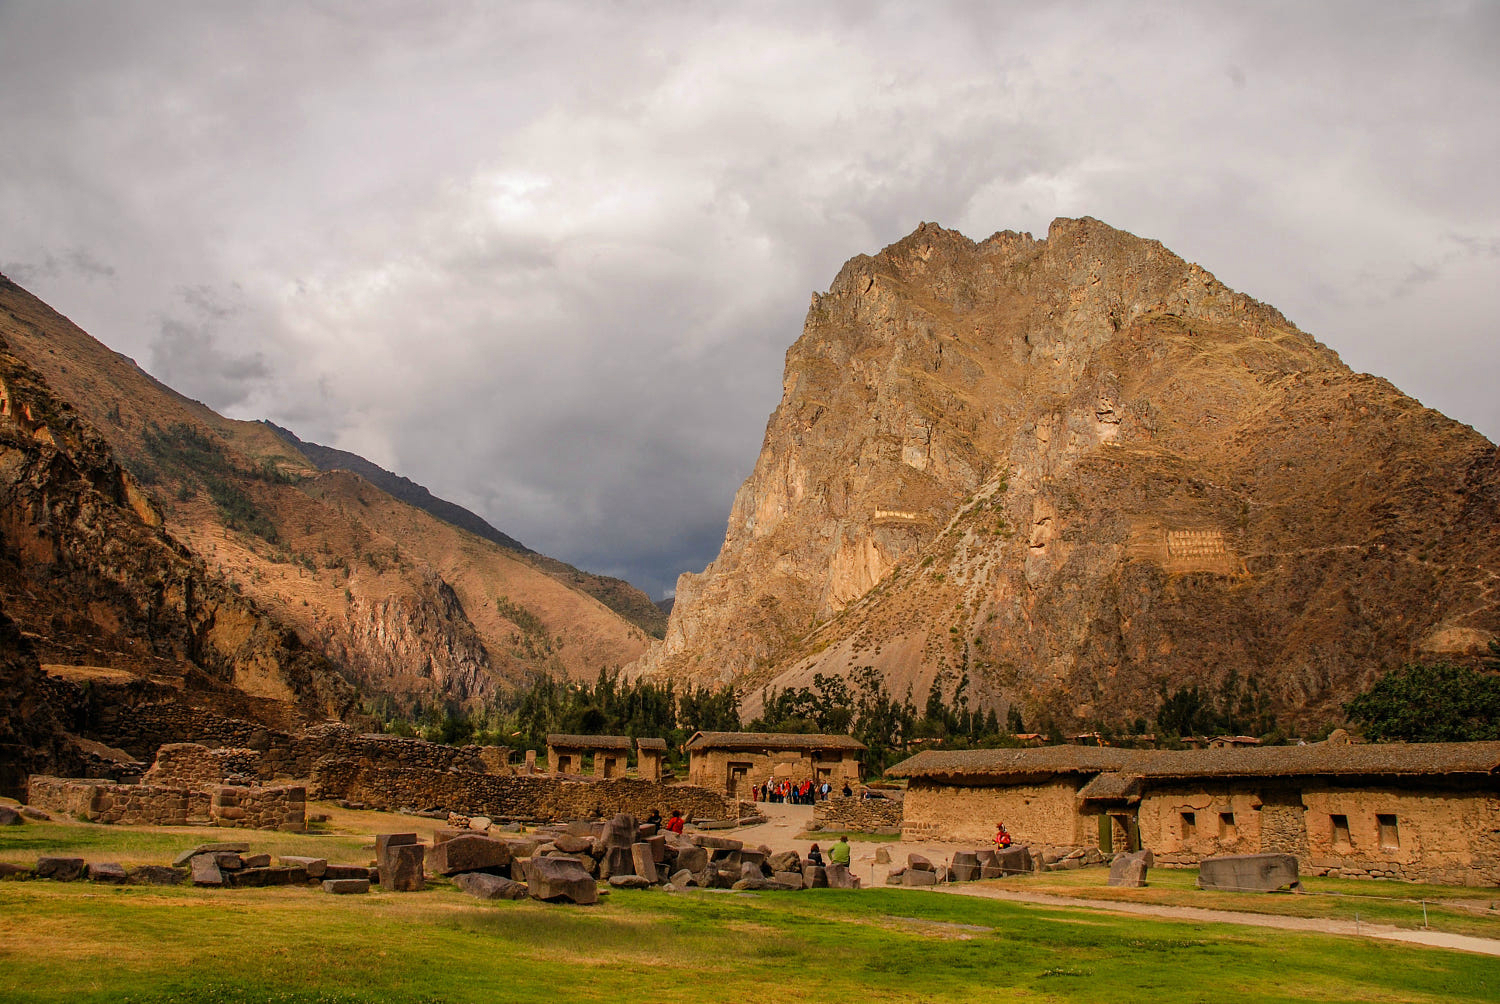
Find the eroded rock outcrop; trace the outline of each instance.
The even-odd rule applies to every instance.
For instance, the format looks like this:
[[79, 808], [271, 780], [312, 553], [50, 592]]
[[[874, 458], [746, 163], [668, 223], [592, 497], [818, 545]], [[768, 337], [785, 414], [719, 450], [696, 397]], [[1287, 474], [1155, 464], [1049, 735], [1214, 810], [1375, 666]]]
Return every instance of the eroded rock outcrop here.
[[754, 470], [736, 496], [721, 554], [702, 574], [681, 577], [666, 639], [637, 664], [636, 671], [742, 686], [754, 704], [760, 686], [808, 683], [813, 675], [874, 665], [899, 693], [943, 673], [969, 676], [971, 701], [1082, 722], [1150, 717], [1160, 687], [1255, 676], [1285, 715], [1324, 713], [1383, 669], [1426, 654], [1464, 655], [1500, 632], [1494, 589], [1500, 569], [1500, 467], [1493, 444], [1371, 376], [1357, 374], [1273, 309], [1237, 293], [1156, 243], [1084, 219], [1055, 221], [1045, 241], [1006, 231], [979, 243], [929, 223], [878, 254], [848, 261], [826, 294], [814, 295], [803, 335], [788, 352], [783, 391]]

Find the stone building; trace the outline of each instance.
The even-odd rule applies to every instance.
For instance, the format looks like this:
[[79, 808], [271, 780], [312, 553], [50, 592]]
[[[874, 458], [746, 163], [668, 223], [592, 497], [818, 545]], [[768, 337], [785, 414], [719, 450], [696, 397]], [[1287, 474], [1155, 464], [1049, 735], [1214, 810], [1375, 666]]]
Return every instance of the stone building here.
[[860, 779], [860, 755], [867, 747], [848, 736], [757, 733], [701, 732], [694, 733], [685, 746], [690, 755], [689, 783], [721, 792], [733, 797], [749, 797], [753, 786], [770, 782], [812, 780], [820, 783], [825, 780], [838, 789], [844, 782], [857, 783]]
[[1454, 884], [1500, 884], [1500, 742], [1481, 743], [1352, 745], [1327, 743], [1300, 746], [1168, 751], [1141, 751], [1086, 747], [924, 752], [888, 770], [889, 775], [909, 778], [902, 830], [907, 838], [986, 842], [1002, 820], [1019, 842], [1043, 846], [1095, 846], [1110, 852], [1148, 846], [1159, 865], [1188, 865], [1212, 855], [1275, 852], [1293, 853], [1312, 874], [1416, 879]]
[[666, 740], [659, 738], [639, 738], [637, 742], [637, 776], [644, 780], [658, 781], [662, 778], [667, 748]]
[[620, 736], [549, 734], [546, 739], [549, 772], [561, 774], [583, 774], [585, 756], [593, 757], [593, 776], [604, 779], [625, 778], [631, 742], [630, 737]]

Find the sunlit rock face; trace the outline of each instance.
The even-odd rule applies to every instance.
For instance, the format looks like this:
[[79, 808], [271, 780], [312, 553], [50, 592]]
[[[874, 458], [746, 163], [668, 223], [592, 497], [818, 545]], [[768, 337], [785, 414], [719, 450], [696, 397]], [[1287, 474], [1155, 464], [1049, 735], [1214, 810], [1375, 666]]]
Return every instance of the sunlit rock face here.
[[736, 496], [720, 556], [702, 573], [682, 576], [666, 638], [635, 665], [636, 672], [742, 686], [753, 711], [759, 690], [873, 664], [901, 695], [910, 684], [921, 697], [935, 674], [968, 675], [970, 701], [1078, 722], [1150, 718], [1163, 687], [1255, 677], [1285, 715], [1324, 714], [1381, 671], [1445, 645], [1464, 658], [1500, 631], [1493, 586], [1500, 567], [1500, 486], [1495, 447], [1471, 429], [1423, 407], [1381, 379], [1356, 373], [1274, 309], [1233, 291], [1163, 247], [1090, 219], [1054, 221], [1045, 240], [1005, 231], [979, 243], [930, 223], [876, 255], [851, 258], [825, 294], [814, 295], [801, 338], [788, 350], [783, 391], [754, 470]]

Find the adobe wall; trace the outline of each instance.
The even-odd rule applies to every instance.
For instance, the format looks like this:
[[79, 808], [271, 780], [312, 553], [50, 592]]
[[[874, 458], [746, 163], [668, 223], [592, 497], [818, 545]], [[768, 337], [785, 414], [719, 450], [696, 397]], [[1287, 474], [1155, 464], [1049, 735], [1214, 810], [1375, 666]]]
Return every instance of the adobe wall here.
[[382, 809], [443, 809], [464, 814], [536, 821], [606, 818], [622, 811], [644, 819], [654, 808], [665, 817], [675, 808], [689, 818], [720, 819], [740, 817], [740, 804], [713, 791], [686, 785], [669, 785], [634, 779], [571, 779], [539, 775], [494, 775], [458, 771], [444, 772], [377, 766], [332, 756], [315, 767], [311, 788], [315, 799], [348, 798]]
[[1028, 784], [977, 787], [934, 784], [924, 779], [913, 778], [905, 795], [902, 828], [902, 840], [966, 842], [988, 847], [993, 838], [997, 822], [1003, 822], [1017, 843], [1040, 847], [1097, 845], [1098, 835], [1078, 812], [1076, 797], [1083, 781], [1063, 779]]
[[214, 786], [207, 789], [148, 784], [129, 785], [34, 775], [28, 781], [27, 800], [31, 805], [84, 821], [117, 825], [200, 826], [296, 831], [306, 830], [305, 789], [299, 786], [277, 787]]
[[[1182, 785], [1150, 789], [1143, 795], [1136, 812], [1142, 845], [1152, 850], [1157, 864], [1161, 866], [1196, 864], [1202, 857], [1230, 854], [1247, 854], [1286, 850], [1290, 833], [1276, 835], [1276, 839], [1264, 840], [1262, 829], [1263, 800], [1259, 786], [1225, 783], [1205, 786]], [[1184, 814], [1191, 814], [1191, 823], [1184, 819]], [[1293, 825], [1300, 830], [1299, 818]]]
[[[1475, 789], [1417, 789], [1394, 787], [1355, 788], [1322, 784], [1301, 789], [1308, 846], [1307, 862], [1313, 873], [1353, 877], [1416, 879], [1447, 884], [1500, 885], [1500, 792]], [[1377, 815], [1395, 816], [1394, 840], [1382, 842]], [[1348, 840], [1335, 840], [1332, 815], [1343, 815], [1348, 822]]]
[[835, 795], [826, 800], [815, 803], [813, 816], [815, 824], [824, 830], [869, 833], [902, 833], [903, 815], [903, 803], [901, 799], [845, 797]]
[[860, 762], [855, 752], [833, 751], [821, 754], [803, 750], [773, 751], [708, 749], [690, 751], [688, 783], [727, 794], [730, 764], [748, 765], [744, 790], [736, 791], [737, 797], [750, 798], [752, 786], [784, 781], [819, 780], [818, 770], [828, 770], [827, 780], [835, 788], [840, 788], [843, 782], [858, 783], [860, 779]]

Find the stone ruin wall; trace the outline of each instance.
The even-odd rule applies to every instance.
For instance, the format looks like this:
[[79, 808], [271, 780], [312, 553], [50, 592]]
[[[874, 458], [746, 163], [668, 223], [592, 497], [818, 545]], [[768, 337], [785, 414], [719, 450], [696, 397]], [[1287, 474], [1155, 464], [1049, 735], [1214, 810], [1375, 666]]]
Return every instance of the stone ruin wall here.
[[257, 750], [226, 747], [211, 748], [195, 743], [169, 743], [159, 748], [153, 765], [142, 778], [142, 783], [154, 785], [200, 787], [224, 783], [227, 778], [237, 783], [245, 783], [258, 776], [260, 755]]
[[903, 826], [903, 801], [898, 798], [870, 798], [834, 796], [815, 803], [813, 816], [815, 824], [822, 830], [880, 834], [900, 834]]
[[149, 784], [121, 784], [35, 775], [29, 779], [27, 797], [29, 805], [84, 821], [107, 824], [170, 826], [206, 826], [302, 832], [306, 827], [306, 789], [300, 786], [272, 787], [212, 786], [205, 789]]
[[902, 840], [964, 842], [983, 847], [991, 847], [997, 822], [1004, 822], [1016, 843], [1042, 850], [1069, 850], [1083, 846], [1097, 846], [1098, 834], [1093, 819], [1079, 815], [1076, 798], [1082, 782], [1076, 779], [998, 786], [962, 786], [935, 784], [919, 778], [912, 780], [905, 795], [902, 825]]
[[331, 757], [315, 766], [310, 787], [314, 799], [352, 799], [383, 810], [447, 810], [463, 814], [531, 821], [560, 821], [610, 817], [621, 812], [645, 819], [654, 808], [665, 817], [675, 808], [691, 819], [738, 819], [743, 804], [703, 788], [631, 779], [569, 780], [551, 776], [497, 775], [458, 771], [442, 772], [383, 766], [346, 758]]

